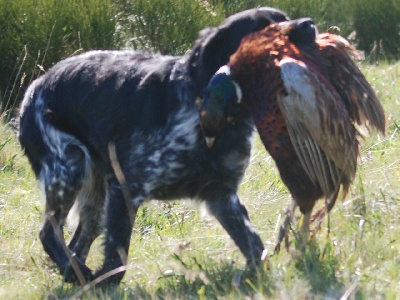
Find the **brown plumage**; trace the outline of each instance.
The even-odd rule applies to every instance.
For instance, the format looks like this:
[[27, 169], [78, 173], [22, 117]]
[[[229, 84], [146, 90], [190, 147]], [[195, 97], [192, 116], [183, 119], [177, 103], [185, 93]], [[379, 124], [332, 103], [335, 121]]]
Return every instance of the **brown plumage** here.
[[[323, 197], [328, 200], [327, 212], [333, 207], [341, 187], [345, 196], [355, 175], [359, 148], [358, 139], [360, 128], [370, 129], [374, 128], [384, 134], [385, 128], [384, 112], [376, 95], [352, 59], [360, 53], [342, 37], [326, 33], [316, 35], [315, 27], [311, 19], [301, 19], [269, 26], [263, 30], [249, 35], [243, 39], [239, 49], [231, 56], [226, 73], [241, 89], [242, 96], [241, 103], [251, 114], [263, 144], [275, 161], [283, 181], [290, 191], [294, 201], [304, 215], [303, 228], [307, 233], [310, 216], [316, 201]], [[207, 119], [207, 107], [204, 106], [203, 119]], [[211, 99], [205, 99], [205, 104], [209, 103]]]

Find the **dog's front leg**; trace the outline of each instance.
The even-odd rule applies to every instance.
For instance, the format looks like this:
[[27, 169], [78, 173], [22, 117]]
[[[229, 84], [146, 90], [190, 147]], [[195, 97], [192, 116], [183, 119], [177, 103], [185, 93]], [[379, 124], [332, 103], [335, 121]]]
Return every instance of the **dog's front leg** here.
[[209, 210], [216, 218], [231, 237], [239, 248], [247, 260], [247, 265], [250, 267], [254, 267], [260, 264], [264, 248], [262, 241], [259, 236], [251, 226], [247, 210], [240, 202], [238, 196], [235, 194], [225, 193], [222, 191], [218, 191], [217, 189], [208, 191], [206, 200]]

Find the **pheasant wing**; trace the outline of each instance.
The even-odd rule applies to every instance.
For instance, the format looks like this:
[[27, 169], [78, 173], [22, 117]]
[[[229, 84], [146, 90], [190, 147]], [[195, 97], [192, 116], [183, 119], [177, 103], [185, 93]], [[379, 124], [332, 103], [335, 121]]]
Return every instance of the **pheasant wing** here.
[[358, 151], [358, 142], [355, 136], [356, 132], [347, 112], [346, 108], [335, 90], [318, 70], [317, 66], [307, 66], [304, 62], [290, 58], [280, 60], [281, 77], [287, 94], [278, 96], [278, 102], [284, 115], [291, 140], [302, 165], [311, 179], [320, 186], [324, 194], [328, 197], [337, 192], [341, 183], [346, 191], [350, 182], [351, 182], [355, 174]]

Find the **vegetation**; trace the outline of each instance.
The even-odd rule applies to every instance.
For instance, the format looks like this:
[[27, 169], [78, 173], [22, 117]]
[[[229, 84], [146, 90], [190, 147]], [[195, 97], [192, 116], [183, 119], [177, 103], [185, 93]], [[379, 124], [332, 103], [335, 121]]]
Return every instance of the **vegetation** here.
[[127, 46], [137, 49], [145, 49], [159, 52], [163, 54], [179, 55], [184, 53], [190, 48], [197, 37], [201, 29], [211, 26], [216, 26], [223, 21], [224, 18], [221, 5], [211, 6], [202, 1], [187, 1], [165, 0], [161, 1], [147, 0], [137, 0], [133, 1], [127, 1], [122, 4], [120, 0], [121, 9], [122, 13], [119, 18], [122, 26], [128, 38]]
[[[9, 126], [1, 125], [0, 131], [0, 299], [54, 299], [67, 298], [100, 299], [162, 298], [209, 299], [221, 298], [234, 299], [338, 299], [398, 299], [400, 295], [400, 176], [400, 161], [398, 155], [400, 144], [400, 63], [393, 64], [381, 63], [377, 65], [363, 65], [362, 69], [381, 99], [386, 112], [387, 122], [387, 133], [385, 137], [373, 135], [364, 141], [357, 176], [349, 194], [343, 201], [339, 201], [312, 241], [307, 246], [301, 245], [294, 232], [290, 233], [291, 246], [289, 252], [283, 249], [280, 253], [269, 257], [267, 262], [254, 274], [243, 272], [244, 260], [237, 248], [216, 221], [203, 217], [200, 211], [189, 203], [175, 202], [153, 202], [147, 204], [139, 210], [132, 240], [128, 263], [128, 271], [121, 286], [104, 291], [94, 291], [84, 292], [80, 287], [63, 283], [53, 264], [46, 255], [38, 238], [38, 232], [42, 222], [43, 204], [32, 172]], [[282, 220], [281, 213], [290, 201], [288, 191], [282, 183], [272, 160], [267, 154], [256, 136], [251, 163], [239, 193], [248, 210], [253, 222], [271, 256], [277, 236], [277, 224]], [[88, 262], [91, 268], [98, 268], [101, 261], [101, 238], [92, 247]]]
[[[400, 145], [400, 63], [390, 60], [399, 57], [400, 50], [399, 25], [400, 6], [396, 0], [248, 0], [191, 0], [185, 1], [161, 0], [20, 0], [16, 1], [0, 0], [0, 136], [0, 299], [87, 298], [94, 299], [166, 298], [211, 299], [215, 298], [242, 299], [246, 298], [299, 299], [309, 298], [378, 299], [398, 299], [400, 295], [400, 162], [398, 156]], [[244, 261], [236, 246], [215, 221], [202, 216], [201, 210], [188, 203], [176, 202], [151, 202], [139, 210], [129, 255], [128, 271], [121, 286], [107, 291], [83, 291], [80, 287], [63, 283], [57, 271], [44, 252], [37, 235], [42, 223], [43, 203], [32, 172], [8, 122], [26, 87], [31, 81], [60, 59], [91, 49], [142, 48], [167, 54], [182, 54], [190, 48], [200, 29], [218, 24], [227, 16], [241, 10], [261, 5], [277, 7], [287, 12], [292, 17], [312, 16], [322, 32], [327, 30], [347, 36], [355, 30], [357, 34], [354, 40], [360, 48], [367, 51], [367, 60], [362, 69], [382, 100], [387, 116], [387, 136], [370, 136], [364, 141], [357, 176], [348, 196], [333, 209], [314, 239], [306, 246], [301, 244], [292, 230], [290, 252], [283, 250], [277, 255], [272, 254], [277, 235], [277, 225], [282, 219], [283, 210], [290, 201], [288, 191], [282, 183], [272, 160], [256, 137], [252, 161], [240, 190], [240, 196], [248, 209], [253, 223], [265, 242], [269, 255], [267, 262], [254, 275], [243, 271]], [[93, 245], [88, 264], [94, 269], [99, 267], [101, 243], [100, 239]]]
[[0, 0], [0, 54], [1, 58], [0, 63], [0, 111], [12, 110], [20, 101], [25, 87], [34, 79], [56, 62], [64, 58], [86, 50], [95, 49], [111, 49], [120, 47], [120, 41], [116, 33], [117, 20], [116, 18], [117, 12], [111, 0], [71, 0], [67, 1], [47, 0], [20, 0], [16, 1]]

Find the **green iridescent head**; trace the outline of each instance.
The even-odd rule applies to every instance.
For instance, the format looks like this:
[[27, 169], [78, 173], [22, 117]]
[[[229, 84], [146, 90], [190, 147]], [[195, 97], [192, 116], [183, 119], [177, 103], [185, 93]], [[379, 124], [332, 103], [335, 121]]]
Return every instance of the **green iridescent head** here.
[[201, 126], [207, 138], [213, 140], [223, 128], [229, 119], [229, 117], [226, 112], [228, 107], [233, 104], [240, 103], [242, 95], [240, 87], [231, 77], [229, 67], [224, 66], [211, 78], [208, 85], [205, 89], [203, 95], [203, 101], [201, 109]]

